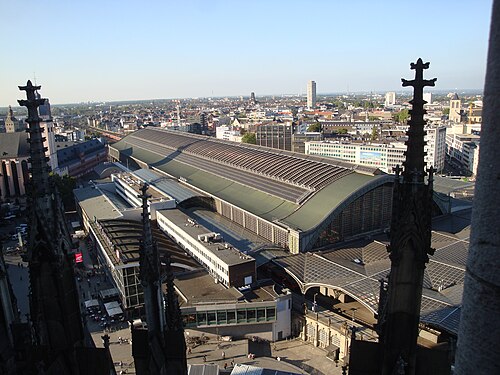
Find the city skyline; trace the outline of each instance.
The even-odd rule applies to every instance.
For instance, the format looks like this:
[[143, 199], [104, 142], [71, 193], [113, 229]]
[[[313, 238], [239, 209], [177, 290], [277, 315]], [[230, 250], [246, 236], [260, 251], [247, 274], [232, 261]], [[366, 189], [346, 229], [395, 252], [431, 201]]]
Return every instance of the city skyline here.
[[[10, 14], [2, 22], [0, 40], [5, 58], [1, 60], [0, 107], [14, 105], [18, 86], [31, 79], [42, 85], [42, 94], [56, 104], [96, 101], [115, 101], [199, 97], [247, 96], [253, 91], [258, 95], [305, 94], [307, 81], [314, 79], [321, 87], [318, 93], [374, 91], [401, 91], [400, 77], [407, 68], [408, 62], [420, 57], [429, 62], [438, 78], [437, 89], [483, 89], [491, 3], [485, 0], [473, 4], [464, 1], [420, 2], [418, 14], [413, 15], [412, 3], [358, 1], [347, 4], [336, 4], [324, 1], [305, 3], [294, 1], [270, 3], [260, 1], [235, 5], [226, 1], [190, 1], [182, 4], [153, 2], [147, 4], [109, 1], [104, 4], [93, 1], [69, 4], [58, 1], [39, 3], [32, 1], [21, 3], [9, 2], [4, 5], [5, 14]], [[416, 16], [424, 19], [416, 25], [412, 22]], [[19, 46], [31, 45], [29, 52]]]

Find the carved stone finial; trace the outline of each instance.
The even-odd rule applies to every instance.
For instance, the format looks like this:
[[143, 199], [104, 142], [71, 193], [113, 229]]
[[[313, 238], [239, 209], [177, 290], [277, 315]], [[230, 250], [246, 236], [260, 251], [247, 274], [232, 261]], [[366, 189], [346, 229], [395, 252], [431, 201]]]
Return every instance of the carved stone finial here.
[[424, 147], [426, 143], [424, 139], [425, 135], [424, 126], [426, 123], [424, 116], [426, 112], [424, 108], [425, 101], [423, 99], [423, 88], [427, 86], [435, 86], [436, 78], [429, 80], [423, 79], [423, 71], [429, 68], [429, 62], [425, 63], [419, 58], [416, 63], [410, 63], [411, 70], [415, 70], [415, 78], [411, 80], [402, 79], [402, 87], [410, 86], [414, 88], [414, 93], [413, 98], [409, 103], [413, 105], [410, 111], [411, 118], [408, 122], [409, 128], [407, 132], [408, 138], [406, 142], [407, 148], [403, 175], [406, 182], [411, 181], [421, 183], [424, 178], [424, 158], [425, 154]]
[[18, 103], [22, 106], [27, 107], [28, 111], [28, 117], [27, 122], [34, 121], [39, 121], [38, 112], [37, 108], [45, 103], [45, 99], [36, 98], [35, 92], [41, 88], [41, 86], [33, 86], [29, 79], [26, 86], [18, 86], [21, 91], [26, 91], [27, 100], [18, 100]]

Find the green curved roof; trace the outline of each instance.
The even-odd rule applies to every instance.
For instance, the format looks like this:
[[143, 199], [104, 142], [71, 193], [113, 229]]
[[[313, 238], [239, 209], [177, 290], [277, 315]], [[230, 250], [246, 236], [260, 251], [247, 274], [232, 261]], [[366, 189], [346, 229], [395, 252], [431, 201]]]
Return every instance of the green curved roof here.
[[216, 175], [199, 169], [184, 163], [169, 159], [157, 153], [129, 144], [126, 137], [120, 141], [110, 146], [123, 154], [146, 163], [150, 166], [169, 175], [179, 178], [184, 177], [187, 183], [205, 192], [269, 221], [279, 220], [281, 224], [300, 231], [309, 231], [317, 226], [337, 207], [355, 191], [370, 183], [376, 185], [379, 179], [386, 180], [386, 175], [369, 175], [356, 172], [351, 173], [327, 185], [323, 188], [313, 193], [305, 202], [298, 204], [234, 181]]
[[328, 185], [312, 196], [308, 201], [287, 217], [281, 220], [281, 222], [291, 227], [297, 228], [303, 231], [310, 230], [326, 219], [330, 212], [332, 211], [350, 196], [354, 192], [367, 184], [373, 183], [375, 179], [383, 176], [370, 176], [357, 173], [352, 173]]

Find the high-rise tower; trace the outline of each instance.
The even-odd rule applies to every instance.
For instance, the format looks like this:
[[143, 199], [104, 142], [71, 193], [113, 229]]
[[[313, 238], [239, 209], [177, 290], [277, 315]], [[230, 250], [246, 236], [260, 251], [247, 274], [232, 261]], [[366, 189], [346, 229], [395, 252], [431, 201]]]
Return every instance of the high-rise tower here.
[[394, 92], [387, 92], [385, 95], [385, 107], [389, 107], [394, 105], [396, 101], [396, 93]]
[[316, 105], [316, 82], [312, 80], [308, 82], [307, 89], [307, 105], [308, 109], [314, 109]]

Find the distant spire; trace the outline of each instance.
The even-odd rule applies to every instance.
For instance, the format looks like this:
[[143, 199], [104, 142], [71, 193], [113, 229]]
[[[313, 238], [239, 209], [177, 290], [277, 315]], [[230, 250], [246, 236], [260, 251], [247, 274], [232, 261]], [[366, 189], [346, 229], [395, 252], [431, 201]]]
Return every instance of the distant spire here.
[[14, 117], [12, 107], [11, 108], [10, 104], [8, 108], [7, 119], [13, 119]]

